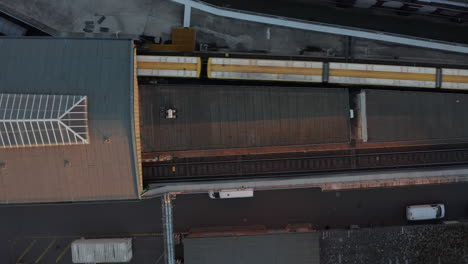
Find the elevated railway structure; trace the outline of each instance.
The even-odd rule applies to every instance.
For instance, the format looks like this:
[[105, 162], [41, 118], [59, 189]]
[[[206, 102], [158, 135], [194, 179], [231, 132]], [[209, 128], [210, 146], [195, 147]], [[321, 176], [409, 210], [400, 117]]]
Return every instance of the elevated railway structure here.
[[[461, 165], [468, 163], [468, 150], [464, 144], [468, 142], [468, 131], [464, 114], [468, 109], [468, 95], [464, 94], [468, 87], [468, 69], [446, 65], [410, 64], [389, 65], [384, 62], [305, 59], [301, 60], [276, 58], [222, 57], [141, 55], [136, 57], [139, 77], [171, 80], [181, 78], [173, 84], [140, 85], [141, 101], [141, 127], [143, 172], [145, 183], [161, 183], [256, 178], [284, 177], [329, 172], [435, 166], [454, 164]], [[213, 85], [180, 84], [180, 80], [188, 78]], [[177, 118], [169, 119], [164, 115], [167, 109], [175, 111]], [[228, 85], [218, 85], [215, 80], [226, 81]], [[251, 84], [239, 87], [236, 82]]]
[[[465, 91], [467, 69], [445, 65], [390, 65], [376, 62], [304, 59], [219, 57], [153, 55], [144, 57], [136, 56], [135, 47], [130, 40], [29, 38], [1, 38], [3, 67], [0, 83], [0, 112], [3, 116], [0, 120], [0, 174], [4, 179], [0, 194], [0, 203], [24, 203], [140, 199], [144, 183], [266, 177], [364, 169], [451, 164], [465, 164], [466, 153], [462, 144], [468, 143], [468, 124], [465, 116], [468, 111], [468, 95]], [[424, 152], [415, 153], [414, 146], [425, 146]], [[34, 52], [23, 47], [36, 46]], [[145, 83], [143, 76], [148, 76], [151, 82]], [[90, 52], [96, 56], [82, 56]], [[26, 159], [31, 166], [23, 166]], [[31, 78], [20, 78], [26, 74]]]

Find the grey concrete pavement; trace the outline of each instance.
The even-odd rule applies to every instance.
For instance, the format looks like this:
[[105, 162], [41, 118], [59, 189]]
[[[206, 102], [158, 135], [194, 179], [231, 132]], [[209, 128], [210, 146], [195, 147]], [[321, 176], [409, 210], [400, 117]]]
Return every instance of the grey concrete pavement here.
[[[299, 55], [337, 58], [348, 57], [362, 59], [375, 59], [395, 61], [409, 61], [432, 62], [451, 64], [467, 64], [467, 56], [448, 52], [430, 50], [361, 39], [353, 39], [348, 46], [347, 37], [269, 25], [219, 17], [192, 8], [191, 25], [197, 29], [197, 42], [206, 43], [227, 52], [257, 52], [276, 55]], [[139, 0], [135, 1], [113, 0], [85, 0], [75, 1], [71, 0], [59, 1], [40, 0], [32, 2], [25, 0], [0, 0], [0, 10], [4, 9], [50, 32], [54, 35], [82, 37], [124, 37], [137, 38], [141, 34], [160, 37], [164, 40], [171, 39], [171, 28], [183, 26], [184, 7], [169, 0]], [[342, 10], [314, 8], [315, 2], [302, 3], [301, 9], [293, 15], [312, 15], [316, 13], [321, 16], [325, 12], [339, 23], [351, 18], [341, 15]], [[293, 1], [290, 7], [286, 2], [273, 1], [265, 4], [266, 8], [259, 8], [262, 4], [254, 0], [249, 8], [268, 13], [271, 8], [277, 6], [284, 15], [298, 7]], [[369, 23], [368, 17], [360, 15], [361, 10], [352, 10], [355, 14], [348, 10], [343, 12], [366, 25], [380, 24], [378, 20]], [[399, 16], [386, 22], [397, 28], [406, 29], [409, 22]], [[448, 33], [454, 36], [466, 36], [451, 29], [451, 23], [444, 23]], [[250, 1], [238, 1], [230, 7], [244, 8]], [[432, 24], [416, 24], [421, 31], [428, 31]], [[216, 1], [210, 1], [224, 6], [229, 0]], [[101, 28], [102, 28], [109, 32], [102, 32]], [[462, 27], [463, 31], [468, 27]]]
[[[15, 13], [25, 19], [30, 19], [33, 23], [39, 22], [45, 26], [59, 32], [58, 34], [64, 36], [93, 37], [136, 37], [142, 34], [161, 36], [166, 39], [168, 38], [172, 27], [182, 25], [183, 15], [183, 7], [168, 0], [140, 0], [126, 1], [104, 0], [82, 0], [78, 1], [70, 0], [60, 1], [40, 0], [31, 2], [27, 0], [0, 0], [0, 9], [4, 8]], [[88, 26], [89, 32], [83, 30], [88, 24], [93, 26]], [[100, 28], [104, 28], [107, 32], [103, 32]]]
[[216, 16], [193, 8], [191, 18], [191, 25], [197, 29], [197, 41], [216, 47], [223, 51], [230, 52], [250, 53], [255, 52], [277, 55], [296, 56], [300, 55], [317, 57], [369, 59], [397, 61], [455, 64], [468, 64], [467, 55], [421, 48], [357, 38], [353, 38], [347, 44], [347, 37], [323, 33], [268, 25]]
[[216, 5], [237, 9], [269, 14], [331, 24], [375, 30], [412, 36], [463, 43], [468, 43], [468, 36], [463, 33], [467, 31], [468, 25], [452, 23], [449, 19], [417, 15], [402, 16], [390, 11], [382, 11], [373, 9], [353, 8], [337, 8], [332, 1], [302, 0], [276, 0], [272, 1], [258, 0], [207, 0], [206, 2]]
[[278, 27], [234, 19], [227, 18], [211, 15], [199, 10], [192, 9], [191, 25], [197, 29], [197, 40], [201, 43], [215, 44], [219, 47], [228, 50], [242, 52], [262, 51], [268, 53], [290, 55], [299, 55], [307, 46], [314, 47], [317, 51], [317, 55], [326, 55], [327, 50], [339, 56], [344, 54], [343, 47], [343, 43], [346, 37], [322, 33]]

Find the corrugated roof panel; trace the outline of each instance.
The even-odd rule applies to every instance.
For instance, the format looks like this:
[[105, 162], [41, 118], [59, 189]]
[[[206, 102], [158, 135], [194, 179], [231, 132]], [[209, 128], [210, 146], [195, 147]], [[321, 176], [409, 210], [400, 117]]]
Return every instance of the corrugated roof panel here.
[[73, 263], [112, 263], [117, 262], [121, 263], [126, 262], [130, 262], [133, 256], [132, 249], [132, 238], [115, 238], [113, 239], [80, 239], [72, 242], [71, 247], [72, 259]]
[[[141, 132], [143, 152], [243, 148], [334, 143], [344, 143], [349, 142], [349, 100], [347, 90], [338, 88], [283, 87], [239, 86], [216, 86], [158, 85], [156, 86], [140, 86], [141, 96]], [[168, 108], [174, 108], [177, 112], [177, 119], [167, 119], [161, 113]]]
[[366, 104], [368, 135], [368, 142], [375, 142], [409, 141], [424, 140], [444, 141], [453, 139], [460, 140], [468, 139], [468, 124], [466, 116], [468, 112], [468, 94], [401, 91], [366, 90]]

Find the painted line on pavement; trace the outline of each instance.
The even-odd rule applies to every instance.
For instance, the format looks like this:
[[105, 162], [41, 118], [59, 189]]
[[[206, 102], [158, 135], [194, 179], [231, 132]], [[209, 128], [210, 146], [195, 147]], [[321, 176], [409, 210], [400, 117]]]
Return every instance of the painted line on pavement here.
[[37, 241], [35, 240], [33, 240], [30, 244], [20, 256], [17, 260], [16, 263], [20, 263], [20, 262], [25, 255], [29, 252]]
[[52, 246], [56, 241], [56, 239], [55, 239], [51, 241], [47, 247], [42, 253], [35, 261], [34, 264], [38, 264], [41, 260], [46, 254], [50, 249]]
[[69, 248], [71, 247], [72, 242], [70, 242], [66, 248], [60, 253], [58, 257], [57, 257], [55, 262], [58, 263], [66, 253]]

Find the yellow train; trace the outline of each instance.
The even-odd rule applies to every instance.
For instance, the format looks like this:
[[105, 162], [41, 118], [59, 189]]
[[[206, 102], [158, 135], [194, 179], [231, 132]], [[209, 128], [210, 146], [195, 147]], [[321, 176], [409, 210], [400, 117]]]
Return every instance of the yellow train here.
[[[360, 63], [334, 62], [290, 60], [240, 58], [223, 58], [209, 57], [206, 66], [207, 78], [214, 79], [275, 81], [321, 83], [326, 83], [350, 85], [368, 85], [444, 89], [468, 90], [468, 70], [448, 68], [374, 64]], [[202, 61], [200, 57], [188, 56], [168, 56], [138, 55], [137, 60], [138, 76], [174, 77], [187, 78], [199, 78], [202, 70]]]

